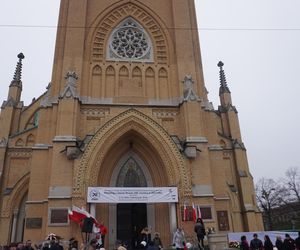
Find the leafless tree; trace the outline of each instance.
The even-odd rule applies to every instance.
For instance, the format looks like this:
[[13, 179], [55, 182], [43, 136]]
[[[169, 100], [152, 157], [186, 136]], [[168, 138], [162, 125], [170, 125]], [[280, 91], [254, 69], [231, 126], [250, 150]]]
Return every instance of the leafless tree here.
[[257, 182], [256, 187], [256, 196], [259, 207], [261, 208], [263, 212], [266, 216], [267, 223], [269, 226], [269, 230], [273, 230], [272, 213], [272, 209], [273, 209], [280, 206], [280, 205], [284, 204], [284, 198], [286, 193], [286, 189], [283, 188], [281, 184], [272, 179], [262, 178]]
[[292, 167], [288, 169], [285, 174], [285, 178], [283, 179], [284, 185], [287, 190], [290, 194], [289, 198], [289, 203], [294, 202], [298, 203], [299, 201], [300, 203], [300, 169], [297, 167]]

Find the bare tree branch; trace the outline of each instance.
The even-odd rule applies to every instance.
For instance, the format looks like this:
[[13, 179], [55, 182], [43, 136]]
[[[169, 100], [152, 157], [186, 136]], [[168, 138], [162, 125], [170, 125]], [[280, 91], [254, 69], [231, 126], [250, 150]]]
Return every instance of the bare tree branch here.
[[290, 193], [290, 201], [288, 202], [300, 202], [300, 171], [298, 167], [291, 167], [286, 171], [284, 181], [285, 186], [289, 189]]
[[284, 199], [286, 192], [286, 190], [277, 182], [272, 179], [261, 178], [256, 185], [256, 193], [257, 201], [259, 206], [263, 211], [267, 218], [268, 224], [270, 228], [268, 229], [272, 230], [273, 228], [272, 215], [272, 209], [273, 209], [280, 206], [280, 205], [284, 204]]

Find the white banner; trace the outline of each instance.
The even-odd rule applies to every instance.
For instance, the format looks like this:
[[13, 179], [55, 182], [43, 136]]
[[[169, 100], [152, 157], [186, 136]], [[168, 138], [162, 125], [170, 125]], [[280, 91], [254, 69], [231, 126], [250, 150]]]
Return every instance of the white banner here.
[[178, 192], [177, 187], [133, 187], [88, 187], [87, 200], [88, 203], [169, 203], [178, 202]]

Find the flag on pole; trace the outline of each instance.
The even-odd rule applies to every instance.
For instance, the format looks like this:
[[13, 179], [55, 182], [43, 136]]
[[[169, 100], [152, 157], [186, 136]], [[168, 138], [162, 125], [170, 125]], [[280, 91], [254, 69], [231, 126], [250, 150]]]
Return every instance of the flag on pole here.
[[68, 212], [69, 219], [79, 224], [87, 217], [88, 217], [88, 215], [87, 211], [84, 210], [79, 208], [80, 207], [73, 206], [71, 211], [70, 209]]
[[199, 204], [197, 207], [198, 217], [199, 218], [201, 218], [202, 220], [202, 216]]
[[186, 204], [184, 203], [183, 217], [183, 221], [187, 221], [188, 216], [188, 212]]
[[194, 203], [192, 203], [192, 217], [194, 222], [196, 222], [197, 218], [197, 213]]

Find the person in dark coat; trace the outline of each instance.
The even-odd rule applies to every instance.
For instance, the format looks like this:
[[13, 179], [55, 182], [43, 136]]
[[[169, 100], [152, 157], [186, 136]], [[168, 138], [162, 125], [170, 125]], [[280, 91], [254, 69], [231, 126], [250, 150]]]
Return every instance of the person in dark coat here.
[[285, 239], [283, 243], [283, 250], [295, 250], [295, 243], [294, 239], [291, 238], [289, 234], [285, 234]]
[[264, 250], [273, 250], [273, 244], [270, 239], [268, 235], [265, 235], [264, 238]]
[[277, 236], [276, 239], [275, 245], [278, 250], [283, 250], [283, 242], [281, 238], [281, 236]]
[[263, 248], [263, 244], [261, 240], [257, 238], [259, 237], [258, 236], [255, 232], [253, 235], [253, 238], [250, 243], [250, 249], [253, 250], [262, 250]]
[[298, 233], [298, 236], [295, 240], [295, 244], [296, 250], [300, 250], [300, 230]]
[[200, 249], [204, 249], [204, 236], [206, 235], [205, 228], [203, 221], [201, 218], [198, 218], [194, 227], [194, 230], [197, 236], [198, 241], [198, 245]]
[[140, 243], [142, 242], [146, 242], [146, 246], [143, 247], [147, 247], [149, 243], [151, 240], [151, 230], [147, 227], [146, 227], [142, 229], [140, 236]]
[[157, 250], [159, 249], [155, 246], [153, 241], [151, 241], [148, 243], [147, 250]]
[[34, 250], [32, 246], [32, 244], [31, 240], [27, 240], [25, 245], [24, 248], [26, 250]]
[[242, 250], [249, 250], [249, 244], [247, 240], [245, 235], [243, 235], [242, 237], [241, 235], [241, 239], [240, 248]]

